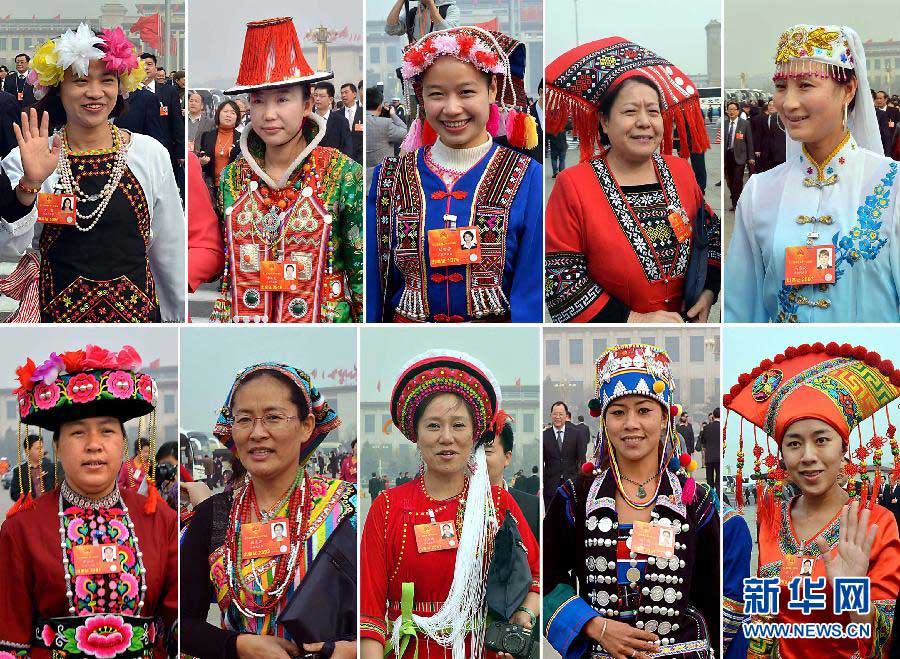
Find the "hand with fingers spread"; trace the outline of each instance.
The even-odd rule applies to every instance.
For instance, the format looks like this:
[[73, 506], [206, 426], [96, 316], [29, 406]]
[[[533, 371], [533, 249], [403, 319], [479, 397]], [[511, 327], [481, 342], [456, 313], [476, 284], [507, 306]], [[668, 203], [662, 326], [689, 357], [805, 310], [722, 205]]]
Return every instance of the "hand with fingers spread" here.
[[867, 507], [860, 511], [859, 500], [853, 500], [850, 504], [843, 506], [840, 517], [840, 533], [835, 552], [830, 552], [822, 537], [815, 541], [821, 552], [828, 580], [833, 588], [836, 577], [865, 577], [868, 572], [869, 562], [873, 544], [878, 528], [876, 523], [869, 526], [871, 512]]
[[599, 617], [594, 617], [586, 624], [584, 630], [587, 636], [597, 642], [615, 659], [650, 659], [650, 653], [658, 647], [654, 644], [660, 639], [655, 634], [642, 630], [625, 623]]
[[[49, 129], [49, 114], [45, 111], [39, 123], [37, 113], [34, 108], [30, 108], [28, 113], [21, 112], [21, 124], [14, 124], [13, 129], [18, 144], [23, 171], [23, 176], [20, 182], [21, 186], [31, 189], [39, 189], [45, 180], [51, 175], [58, 165], [60, 156], [60, 146], [59, 139], [55, 137], [53, 141], [52, 148], [48, 143]], [[34, 195], [32, 193], [26, 206], [33, 202]], [[23, 192], [20, 187], [17, 193]]]

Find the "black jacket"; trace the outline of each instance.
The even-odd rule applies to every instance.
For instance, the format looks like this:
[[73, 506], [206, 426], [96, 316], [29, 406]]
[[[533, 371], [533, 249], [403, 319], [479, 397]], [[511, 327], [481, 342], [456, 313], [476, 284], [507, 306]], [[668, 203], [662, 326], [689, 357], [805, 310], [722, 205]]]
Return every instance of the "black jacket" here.
[[[17, 103], [20, 110], [31, 106], [35, 104], [36, 100], [34, 96], [33, 86], [27, 82], [18, 79], [18, 75], [13, 69], [4, 80], [3, 87], [3, 91], [12, 94], [13, 98]], [[18, 98], [18, 93], [22, 93], [24, 98], [20, 101]]]
[[[196, 149], [198, 154], [201, 152], [210, 157], [210, 161], [205, 165], [202, 166], [204, 176], [214, 183], [216, 183], [214, 170], [215, 164], [214, 160], [215, 152], [215, 148], [218, 131], [217, 127], [203, 133], [198, 137], [197, 141], [199, 145]], [[229, 162], [232, 162], [240, 153], [240, 139], [241, 133], [234, 129], [232, 137], [232, 146], [229, 155]]]
[[115, 125], [132, 132], [146, 135], [155, 139], [168, 149], [169, 145], [168, 134], [168, 126], [163, 123], [164, 118], [160, 117], [159, 102], [152, 92], [142, 88], [131, 92], [127, 101], [128, 110], [114, 120]]
[[353, 158], [353, 145], [349, 127], [343, 113], [339, 110], [332, 110], [329, 115], [327, 122], [325, 136], [318, 146], [337, 148], [349, 157]]
[[[351, 153], [347, 154], [356, 162], [362, 164], [363, 160], [363, 140], [364, 112], [361, 104], [357, 101], [356, 110], [353, 121], [353, 129], [348, 129], [350, 133], [350, 139]], [[332, 110], [332, 114], [338, 113], [344, 119], [346, 125], [346, 118], [344, 104], [340, 103], [337, 110]]]
[[545, 499], [551, 498], [556, 489], [564, 480], [575, 479], [581, 466], [585, 462], [589, 436], [588, 432], [577, 427], [570, 422], [566, 422], [564, 429], [562, 451], [557, 442], [555, 430], [552, 426], [543, 432], [543, 456]]
[[19, 112], [19, 105], [15, 99], [15, 96], [4, 91], [0, 91], [0, 158], [5, 157], [17, 144], [13, 130], [12, 124], [20, 121]]
[[705, 450], [704, 461], [705, 464], [720, 464], [720, 421], [717, 419], [706, 425], [701, 433], [701, 441]]
[[185, 159], [185, 133], [184, 118], [181, 112], [181, 105], [178, 93], [173, 85], [156, 83], [155, 92], [159, 106], [158, 115], [163, 126], [163, 133], [165, 137], [164, 145], [169, 151], [173, 159]]
[[540, 535], [540, 505], [539, 498], [533, 494], [525, 492], [516, 488], [509, 488], [508, 491], [519, 507], [536, 540], [539, 541]]
[[[42, 493], [45, 493], [55, 488], [53, 462], [47, 458], [43, 458], [42, 463]], [[19, 483], [19, 478], [20, 466], [16, 466], [13, 470], [10, 492], [11, 499], [15, 502], [19, 497], [22, 492]], [[22, 485], [27, 488], [29, 484], [27, 473], [22, 472]], [[57, 477], [61, 481], [63, 477], [63, 472], [61, 466], [57, 464]], [[30, 490], [33, 496], [36, 494], [35, 484], [32, 481]]]

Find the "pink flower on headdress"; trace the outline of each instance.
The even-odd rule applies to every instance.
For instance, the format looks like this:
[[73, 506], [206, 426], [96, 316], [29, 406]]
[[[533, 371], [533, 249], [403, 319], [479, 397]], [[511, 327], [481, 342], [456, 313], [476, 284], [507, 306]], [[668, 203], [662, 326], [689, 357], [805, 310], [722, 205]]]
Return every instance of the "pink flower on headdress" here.
[[26, 391], [22, 391], [18, 394], [18, 398], [19, 412], [21, 418], [27, 416], [30, 410], [31, 406], [30, 394]]
[[60, 391], [58, 386], [55, 382], [50, 384], [39, 383], [34, 390], [34, 397], [37, 407], [43, 410], [52, 409], [56, 404], [60, 397]]
[[131, 397], [134, 392], [134, 381], [130, 372], [119, 370], [110, 373], [107, 382], [107, 390], [115, 397], [121, 399], [127, 399]]
[[64, 367], [63, 360], [54, 351], [49, 358], [42, 364], [35, 369], [31, 376], [34, 383], [41, 382], [47, 385], [52, 384], [57, 378], [60, 372]]
[[116, 362], [114, 366], [120, 369], [131, 371], [136, 371], [141, 367], [142, 361], [141, 357], [133, 347], [129, 345], [125, 345], [118, 353], [116, 356]]
[[75, 633], [76, 645], [81, 652], [103, 659], [111, 659], [129, 647], [133, 635], [132, 626], [116, 615], [99, 615], [88, 619]]
[[87, 345], [85, 349], [85, 357], [82, 366], [84, 370], [114, 368], [117, 366], [115, 353], [95, 345]]
[[120, 75], [136, 68], [139, 64], [133, 45], [126, 37], [121, 27], [101, 31], [99, 36], [103, 39], [105, 54], [102, 60], [106, 66], [107, 70], [112, 71]]
[[76, 403], [86, 403], [91, 401], [98, 397], [100, 388], [98, 380], [91, 373], [78, 373], [69, 380], [66, 389], [68, 395], [71, 400]]
[[153, 404], [153, 381], [151, 377], [145, 374], [140, 377], [138, 384], [138, 391], [141, 397]]
[[431, 41], [437, 53], [443, 55], [452, 55], [463, 54], [459, 40], [464, 35], [460, 35], [460, 37], [455, 37], [449, 34], [441, 34], [434, 37]]

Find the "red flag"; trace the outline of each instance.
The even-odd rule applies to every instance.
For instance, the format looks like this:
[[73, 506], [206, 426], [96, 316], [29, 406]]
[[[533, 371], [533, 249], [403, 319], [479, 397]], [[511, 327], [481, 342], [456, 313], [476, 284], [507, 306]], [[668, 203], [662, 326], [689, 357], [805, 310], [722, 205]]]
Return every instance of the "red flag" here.
[[377, 383], [376, 387], [376, 391], [380, 392], [381, 390], [381, 384], [380, 379]]
[[129, 31], [131, 33], [138, 33], [141, 40], [147, 43], [155, 50], [159, 51], [161, 44], [161, 35], [163, 31], [163, 24], [160, 13], [140, 17], [132, 26]]
[[519, 377], [520, 378], [516, 378], [515, 385], [516, 387], [520, 387], [521, 385], [521, 378]]
[[54, 20], [61, 20], [61, 16], [62, 15], [58, 14], [54, 17]]
[[158, 358], [154, 360], [147, 367], [153, 369], [161, 367], [160, 366], [160, 359]]
[[499, 31], [499, 25], [497, 17], [495, 17], [490, 20], [479, 24], [475, 24], [475, 26], [489, 31]]

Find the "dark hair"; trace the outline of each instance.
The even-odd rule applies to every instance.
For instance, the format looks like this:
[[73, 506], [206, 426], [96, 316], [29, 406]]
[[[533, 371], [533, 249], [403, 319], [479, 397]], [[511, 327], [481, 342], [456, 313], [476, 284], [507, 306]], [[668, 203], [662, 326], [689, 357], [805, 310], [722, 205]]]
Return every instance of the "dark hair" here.
[[237, 103], [233, 100], [226, 100], [219, 105], [215, 113], [214, 122], [217, 128], [220, 126], [220, 114], [225, 107], [230, 106], [235, 113], [236, 116], [235, 121], [235, 128], [240, 124], [242, 113]]
[[8, 73], [9, 71], [8, 67], [4, 65], [0, 65], [0, 71], [4, 71]]
[[532, 473], [535, 474], [539, 473], [538, 472], [538, 466], [536, 465], [534, 465], [532, 469]]
[[171, 78], [174, 80], [179, 80], [184, 78], [185, 76], [185, 71], [181, 70], [176, 70], [171, 74]]
[[579, 422], [584, 422], [584, 416], [579, 414], [577, 418]]
[[164, 67], [158, 66], [157, 69], [157, 71], [161, 71], [164, 73], [166, 73], [166, 69]]
[[[452, 393], [450, 392], [435, 392], [426, 396], [421, 402], [416, 409], [413, 416], [413, 427], [417, 426], [425, 410], [428, 406], [436, 397], [445, 393]], [[464, 404], [470, 419], [474, 424], [474, 415], [467, 402], [460, 397]], [[477, 441], [480, 438], [472, 438]]]
[[[50, 126], [51, 130], [63, 127], [67, 122], [67, 116], [61, 100], [60, 91], [63, 82], [61, 81], [58, 85], [48, 88], [46, 95], [34, 105], [39, 118], [45, 110], [49, 116]], [[126, 113], [128, 109], [128, 103], [120, 92], [117, 98], [116, 103], [109, 115], [109, 118], [114, 118], [122, 115]]]
[[[60, 438], [60, 429], [58, 428], [53, 431], [52, 439], [54, 443], [58, 442]], [[120, 427], [123, 438], [127, 438], [126, 430], [124, 424], [124, 422], [120, 419], [116, 419], [120, 422]]]
[[155, 66], [157, 63], [157, 56], [151, 53], [145, 52], [140, 55], [139, 59], [142, 61], [146, 59], [151, 59]]
[[30, 57], [27, 53], [23, 53], [25, 52], [17, 54], [14, 58], [14, 60], [19, 58], [20, 57], [24, 57], [26, 60], [26, 62], [30, 62]]
[[[202, 94], [195, 90], [191, 90], [188, 94], [188, 101], [193, 95], [197, 95], [200, 98], [201, 102], [205, 108], [205, 100]], [[239, 117], [241, 115], [240, 110], [238, 113]], [[237, 105], [236, 103], [235, 101], [235, 105]]]
[[726, 102], [726, 111], [731, 107], [729, 106], [734, 105], [740, 112], [740, 106], [738, 102], [733, 100]]
[[466, 235], [471, 236], [474, 240], [474, 235], [473, 231], [469, 230], [465, 230], [462, 235], [464, 238]]
[[563, 406], [568, 415], [569, 411], [567, 404], [563, 401], [560, 400], [555, 402], [551, 405], [550, 409], [551, 415], [554, 408], [559, 405]]
[[265, 376], [271, 377], [287, 386], [290, 392], [290, 399], [297, 409], [297, 416], [301, 421], [307, 418], [310, 412], [308, 404], [299, 389], [298, 385], [285, 375], [278, 371], [266, 369], [262, 369], [253, 372], [245, 378], [236, 386], [231, 398], [232, 406], [241, 387], [248, 383]]
[[[615, 101], [625, 84], [629, 82], [636, 82], [647, 86], [653, 89], [657, 93], [661, 105], [662, 99], [659, 89], [649, 78], [640, 75], [630, 77], [622, 83], [615, 86], [602, 97], [599, 106], [599, 115], [608, 120]], [[600, 124], [598, 127], [601, 144], [606, 147], [610, 145], [608, 137]]]
[[514, 445], [514, 433], [510, 423], [505, 423], [499, 436], [501, 442], [503, 447], [504, 453], [512, 453]]
[[314, 88], [324, 90], [330, 98], [333, 98], [335, 94], [335, 90], [334, 85], [329, 82], [322, 81], [316, 84]]
[[23, 441], [23, 447], [26, 451], [30, 449], [33, 445], [39, 441], [43, 441], [43, 438], [39, 435], [28, 435]]
[[874, 93], [876, 97], [879, 93], [880, 94], [884, 95], [887, 100], [888, 96], [888, 95], [886, 91], [882, 90], [878, 90], [874, 92]]
[[348, 82], [343, 84], [342, 84], [340, 88], [342, 90], [345, 88], [349, 87], [354, 94], [358, 93], [358, 89], [356, 85], [352, 83]]
[[357, 440], [355, 437], [351, 442], [351, 449], [357, 445]]
[[[844, 76], [844, 81], [835, 81], [839, 84], [846, 84], [852, 80], [854, 80], [857, 78], [855, 70], [851, 69], [847, 69], [842, 72]], [[848, 111], [853, 111], [855, 107], [856, 99], [856, 92], [848, 105]], [[857, 86], [857, 91], [859, 89]]]
[[376, 87], [370, 87], [365, 90], [366, 110], [376, 110], [383, 102], [383, 92]]
[[539, 82], [538, 88], [539, 92], [544, 86], [544, 81], [543, 77], [542, 77]]
[[713, 411], [712, 413], [714, 418], [716, 419], [720, 418], [720, 408], [718, 407], [716, 407]]
[[145, 437], [138, 437], [134, 442], [134, 454], [137, 455], [145, 447], [149, 447], [150, 443], [149, 439]]
[[178, 443], [174, 441], [170, 441], [162, 444], [158, 449], [156, 453], [156, 462], [158, 463], [163, 459], [167, 457], [171, 457], [178, 460]]

